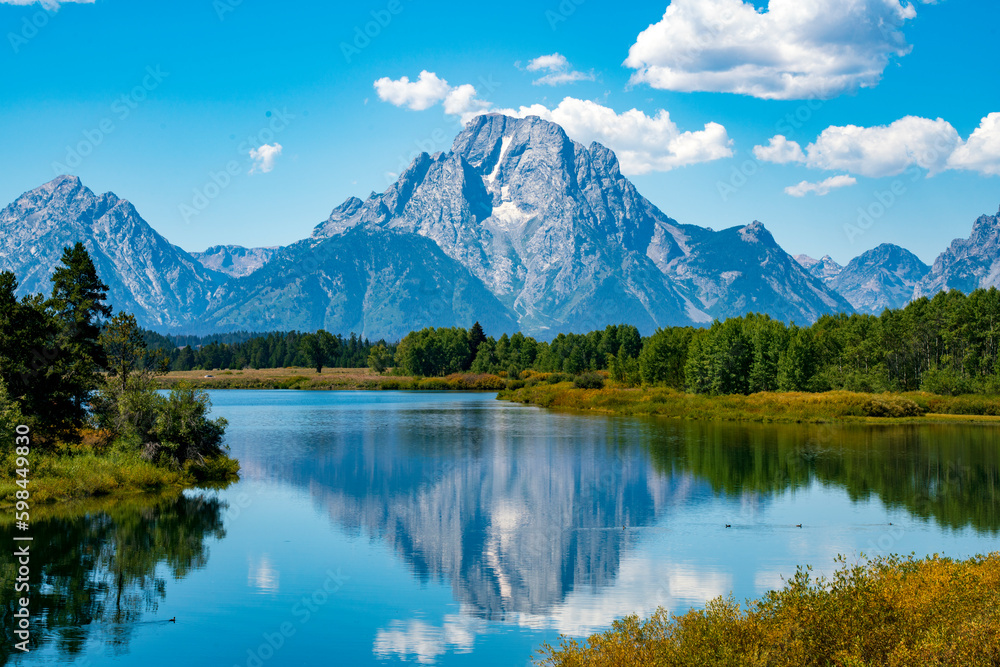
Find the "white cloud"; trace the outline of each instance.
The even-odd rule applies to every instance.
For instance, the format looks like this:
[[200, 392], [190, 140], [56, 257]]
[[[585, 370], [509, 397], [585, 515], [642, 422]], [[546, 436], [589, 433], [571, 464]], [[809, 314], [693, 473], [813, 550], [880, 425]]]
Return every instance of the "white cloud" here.
[[420, 73], [417, 80], [412, 82], [408, 77], [404, 76], [397, 80], [392, 80], [387, 77], [380, 78], [373, 84], [380, 99], [396, 106], [405, 106], [413, 110], [425, 110], [444, 100], [452, 90], [446, 81], [440, 78], [435, 73], [424, 70]]
[[915, 164], [935, 174], [945, 169], [949, 156], [962, 143], [959, 134], [949, 123], [940, 118], [934, 120], [908, 116], [884, 126], [862, 127], [853, 125], [829, 127], [822, 132], [815, 142], [806, 146], [807, 165], [812, 168], [840, 170], [871, 177], [896, 176]]
[[460, 116], [464, 117], [486, 109], [490, 106], [488, 102], [476, 98], [477, 92], [475, 87], [470, 84], [463, 84], [450, 90], [444, 100], [444, 110], [446, 114]]
[[[935, 120], [908, 116], [887, 125], [864, 127], [852, 125], [827, 127], [804, 151], [804, 159], [796, 150], [801, 151], [801, 147], [779, 135], [772, 137], [768, 146], [756, 146], [753, 153], [761, 160], [779, 163], [792, 161], [803, 162], [808, 168], [843, 171], [875, 178], [897, 175], [913, 167], [925, 168], [931, 176], [949, 168], [956, 168], [955, 159], [964, 160], [965, 168], [984, 170], [978, 164], [989, 165], [987, 142], [991, 132], [988, 128], [978, 137], [971, 137], [964, 157], [955, 158], [963, 146], [962, 138], [951, 124], [940, 118]], [[983, 121], [981, 129], [990, 125], [988, 118]]]
[[568, 60], [562, 55], [558, 53], [540, 56], [530, 61], [526, 67], [529, 72], [546, 72], [545, 75], [533, 81], [533, 85], [558, 85], [582, 81], [591, 81], [595, 80], [594, 72], [586, 73], [573, 70]]
[[569, 67], [568, 60], [562, 55], [558, 53], [540, 56], [530, 61], [526, 68], [528, 71], [553, 70], [563, 70]]
[[639, 34], [624, 64], [633, 70], [632, 83], [646, 83], [655, 88], [687, 92], [700, 91], [744, 94], [766, 99], [828, 99], [859, 88], [876, 86], [891, 58], [905, 56], [911, 49], [902, 32], [903, 25], [917, 14], [912, 4], [898, 0], [769, 0], [767, 11], [758, 12], [752, 3], [739, 0], [671, 0], [662, 19]]
[[651, 117], [635, 108], [621, 113], [592, 101], [566, 97], [553, 110], [539, 104], [499, 112], [518, 117], [533, 115], [560, 124], [572, 139], [585, 143], [596, 141], [613, 150], [619, 158], [622, 172], [628, 175], [644, 174], [653, 171], [667, 171], [679, 167], [733, 156], [732, 143], [724, 126], [717, 123], [707, 123], [702, 130], [681, 132], [666, 110], [661, 110]]
[[855, 185], [857, 182], [854, 177], [846, 175], [840, 175], [831, 177], [817, 183], [811, 183], [807, 181], [803, 181], [794, 186], [785, 187], [785, 193], [794, 197], [802, 197], [807, 194], [812, 193], [818, 196], [823, 196], [835, 189]]
[[788, 140], [784, 135], [777, 135], [771, 138], [767, 146], [755, 146], [753, 149], [753, 154], [759, 161], [770, 162], [778, 164], [797, 163], [802, 163], [806, 161], [806, 157], [801, 147], [797, 142]]
[[255, 149], [251, 149], [250, 156], [254, 163], [249, 173], [270, 173], [273, 169], [277, 158], [282, 152], [283, 148], [278, 142], [271, 145], [265, 144]]
[[92, 4], [97, 0], [0, 0], [0, 4], [5, 4], [23, 6], [35, 4], [41, 4], [44, 8], [55, 11], [62, 4]]
[[994, 112], [982, 119], [981, 123], [965, 143], [954, 151], [948, 160], [948, 167], [954, 169], [971, 170], [990, 175], [1000, 175], [1000, 113]]
[[[661, 110], [651, 117], [636, 109], [619, 113], [595, 102], [567, 97], [554, 109], [538, 104], [512, 109], [496, 109], [489, 103], [476, 97], [477, 91], [470, 83], [452, 87], [434, 73], [422, 71], [417, 83], [405, 78], [395, 81], [384, 78], [374, 82], [380, 98], [397, 106], [426, 109], [438, 102], [442, 103], [446, 114], [459, 117], [464, 124], [481, 113], [497, 112], [516, 117], [534, 115], [561, 125], [572, 139], [585, 143], [596, 141], [613, 150], [618, 156], [623, 174], [630, 175], [659, 171], [733, 156], [732, 143], [724, 126], [717, 123], [707, 123], [702, 130], [681, 132], [666, 110]], [[420, 106], [414, 106], [413, 86], [418, 86], [420, 80], [426, 81], [428, 89], [432, 83], [440, 82], [444, 87], [429, 95], [420, 97]], [[556, 66], [565, 60], [559, 53], [541, 57], [542, 61], [534, 70]], [[424, 102], [432, 98], [437, 101], [424, 106]]]

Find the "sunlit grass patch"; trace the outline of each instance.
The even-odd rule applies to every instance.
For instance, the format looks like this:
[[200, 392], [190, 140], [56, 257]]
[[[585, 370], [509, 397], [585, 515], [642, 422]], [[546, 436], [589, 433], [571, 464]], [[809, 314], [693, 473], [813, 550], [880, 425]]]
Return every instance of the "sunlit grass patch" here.
[[740, 606], [731, 597], [714, 599], [705, 607], [676, 617], [661, 609], [644, 621], [633, 615], [617, 621], [611, 630], [582, 641], [563, 638], [558, 647], [544, 645], [535, 664], [547, 667], [620, 667], [654, 665], [798, 666], [817, 665], [1000, 665], [1000, 553], [958, 561], [935, 556], [919, 560], [893, 556], [854, 566], [843, 565], [830, 579], [813, 579], [807, 569], [801, 569], [783, 588]]

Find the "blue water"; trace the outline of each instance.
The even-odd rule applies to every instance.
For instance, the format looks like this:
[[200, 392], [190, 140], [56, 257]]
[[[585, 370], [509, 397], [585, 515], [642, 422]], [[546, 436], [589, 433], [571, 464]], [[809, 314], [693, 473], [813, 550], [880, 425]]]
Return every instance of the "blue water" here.
[[[677, 614], [719, 595], [758, 596], [809, 563], [818, 572], [832, 572], [839, 553], [850, 561], [887, 552], [966, 556], [995, 550], [1000, 513], [994, 493], [1000, 440], [989, 427], [913, 427], [889, 429], [695, 424], [652, 419], [578, 416], [500, 402], [491, 394], [368, 392], [215, 391], [213, 413], [229, 420], [227, 442], [242, 465], [242, 481], [220, 491], [188, 490], [181, 504], [134, 512], [166, 546], [148, 574], [131, 579], [134, 601], [126, 614], [115, 597], [114, 552], [86, 575], [104, 582], [84, 621], [50, 619], [37, 650], [13, 660], [18, 665], [71, 662], [82, 665], [389, 665], [405, 663], [449, 665], [523, 665], [541, 643], [606, 630], [615, 618], [664, 606]], [[72, 536], [78, 525], [91, 532], [101, 511], [93, 509], [61, 530]], [[112, 519], [99, 540], [135, 544]], [[43, 563], [45, 543], [34, 544]]]

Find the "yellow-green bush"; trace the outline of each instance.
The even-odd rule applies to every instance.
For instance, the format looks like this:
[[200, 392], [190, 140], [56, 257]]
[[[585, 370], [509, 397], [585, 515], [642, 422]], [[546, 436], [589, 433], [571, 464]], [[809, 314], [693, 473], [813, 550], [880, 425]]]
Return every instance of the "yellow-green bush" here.
[[815, 579], [803, 568], [783, 588], [740, 607], [732, 598], [712, 600], [704, 610], [693, 610], [679, 617], [661, 610], [645, 621], [633, 616], [617, 621], [611, 630], [582, 642], [564, 638], [558, 647], [542, 646], [536, 664], [548, 667], [598, 667], [718, 665], [736, 667], [838, 665], [849, 666], [1000, 665], [1000, 553], [959, 561], [935, 556], [920, 560], [889, 557], [854, 566], [843, 564], [831, 579]]

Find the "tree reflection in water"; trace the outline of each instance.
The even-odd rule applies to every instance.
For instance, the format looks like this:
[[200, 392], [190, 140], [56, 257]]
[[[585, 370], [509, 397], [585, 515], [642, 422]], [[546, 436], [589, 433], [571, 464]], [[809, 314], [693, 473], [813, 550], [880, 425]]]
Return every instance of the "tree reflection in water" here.
[[[32, 621], [31, 650], [36, 650], [51, 642], [65, 658], [80, 655], [86, 642], [98, 634], [110, 654], [125, 654], [136, 623], [147, 613], [156, 611], [165, 594], [167, 573], [178, 579], [207, 564], [209, 553], [207, 538], [223, 539], [223, 503], [215, 498], [198, 494], [175, 494], [166, 496], [89, 503], [62, 509], [42, 508], [31, 525], [30, 608]], [[10, 660], [15, 642], [13, 616], [17, 607], [14, 590], [17, 566], [5, 557], [0, 570], [0, 609], [5, 638], [0, 654], [0, 665]], [[0, 526], [0, 543], [12, 545], [13, 526]]]
[[989, 425], [905, 425], [885, 426], [821, 425], [747, 425], [692, 422], [679, 427], [683, 433], [661, 438], [651, 428], [650, 449], [653, 461], [661, 471], [691, 472], [709, 483], [715, 492], [733, 496], [751, 492], [764, 496], [806, 486], [814, 481], [845, 490], [854, 502], [876, 496], [890, 508], [902, 508], [914, 516], [954, 529], [972, 528], [980, 532], [1000, 532], [1000, 431]]

